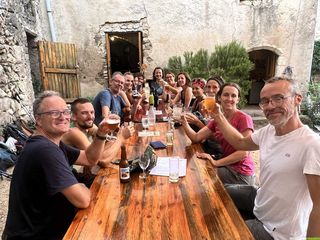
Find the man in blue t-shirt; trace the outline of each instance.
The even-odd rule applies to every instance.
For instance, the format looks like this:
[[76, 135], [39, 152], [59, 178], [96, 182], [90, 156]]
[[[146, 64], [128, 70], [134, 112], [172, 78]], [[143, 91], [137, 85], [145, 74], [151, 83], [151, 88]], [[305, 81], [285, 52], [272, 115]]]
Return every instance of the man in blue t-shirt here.
[[70, 117], [70, 112], [65, 101], [61, 98], [57, 92], [51, 91], [46, 91], [40, 97], [36, 99], [33, 105], [33, 110], [36, 121], [36, 130], [32, 136], [28, 139], [15, 167], [10, 188], [9, 201], [9, 206], [6, 224], [2, 239], [8, 240], [13, 239], [62, 239], [76, 212], [76, 208], [84, 208], [88, 207], [91, 201], [91, 194], [89, 189], [83, 184], [78, 182], [73, 174], [70, 166], [74, 164], [86, 166], [91, 166], [96, 165], [102, 154], [104, 147], [108, 126], [105, 121], [101, 122], [99, 126], [92, 144], [85, 150], [81, 150], [67, 146], [61, 142], [62, 135], [69, 131]]
[[126, 107], [130, 107], [125, 102], [123, 98], [119, 95], [123, 88], [125, 80], [123, 74], [120, 72], [117, 72], [113, 73], [112, 78], [109, 84], [109, 88], [98, 93], [98, 94], [94, 99], [92, 103], [94, 107], [95, 113], [95, 118], [94, 122], [97, 126], [105, 117], [107, 117], [110, 112], [119, 116], [123, 119], [124, 114], [123, 112], [123, 108]]

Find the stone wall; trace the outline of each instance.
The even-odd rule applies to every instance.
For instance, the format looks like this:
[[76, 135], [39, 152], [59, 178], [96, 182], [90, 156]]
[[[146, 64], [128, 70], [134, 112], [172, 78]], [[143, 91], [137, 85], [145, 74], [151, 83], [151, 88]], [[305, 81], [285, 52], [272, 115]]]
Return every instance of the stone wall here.
[[32, 110], [31, 106], [34, 98], [34, 94], [31, 77], [26, 32], [30, 34], [36, 35], [37, 16], [38, 1], [30, 0], [29, 1], [23, 0], [18, 1], [14, 0], [2, 0], [0, 3], [0, 83], [0, 127], [3, 126], [19, 117], [21, 117], [26, 120], [30, 120], [29, 114]]
[[96, 0], [93, 5], [90, 1], [70, 0], [66, 1], [51, 1], [57, 42], [75, 43], [78, 51], [79, 76], [82, 96], [93, 96], [104, 87], [106, 72], [105, 32], [141, 30], [148, 35], [142, 38], [148, 41], [145, 46], [150, 46], [143, 49], [144, 61], [148, 66], [146, 75], [149, 79], [155, 66], [166, 67], [169, 57], [176, 55], [182, 56], [185, 51], [196, 51], [203, 48], [211, 52], [217, 44], [224, 44], [236, 40], [242, 43], [248, 52], [252, 50], [263, 49], [271, 50], [279, 55], [276, 67], [276, 75], [280, 75], [288, 64], [293, 67], [293, 77], [299, 79], [303, 86], [308, 82], [310, 75], [317, 7], [317, 0], [284, 0], [280, 1], [266, 0], [240, 1], [236, 0], [225, 1], [221, 0], [212, 1], [206, 0], [197, 1], [189, 0], [136, 1], [126, 0], [113, 1], [107, 0]]
[[[87, 1], [83, 0], [51, 1], [52, 11], [57, 42], [75, 43], [78, 51], [79, 76], [82, 96], [86, 97], [93, 96], [104, 87], [107, 74], [105, 36], [106, 32], [142, 31], [143, 35], [143, 61], [148, 65], [146, 77], [150, 77], [155, 66], [165, 67], [170, 57], [176, 55], [182, 56], [185, 51], [196, 51], [202, 48], [212, 51], [216, 45], [223, 44], [236, 40], [242, 43], [247, 50], [268, 49], [279, 55], [276, 67], [276, 75], [280, 75], [287, 65], [293, 66], [293, 77], [298, 79], [303, 86], [308, 82], [310, 74], [318, 0], [284, 0], [280, 1], [266, 0], [243, 1], [235, 0], [226, 1], [222, 0], [211, 1], [207, 0], [196, 1], [190, 0], [135, 1], [127, 0], [112, 1], [108, 0]], [[34, 98], [33, 83], [40, 82], [40, 75], [30, 73], [37, 67], [36, 53], [31, 51], [36, 46], [28, 45], [28, 36], [36, 39], [51, 40], [45, 1], [35, 0], [0, 0], [0, 126], [5, 124], [20, 116], [28, 118], [27, 112], [31, 112], [31, 104]]]

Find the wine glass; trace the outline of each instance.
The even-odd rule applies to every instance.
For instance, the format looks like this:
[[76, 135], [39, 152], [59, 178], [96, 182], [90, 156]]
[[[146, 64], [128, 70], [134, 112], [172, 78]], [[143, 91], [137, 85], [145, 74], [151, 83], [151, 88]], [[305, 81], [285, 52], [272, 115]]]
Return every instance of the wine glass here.
[[117, 114], [111, 113], [110, 113], [107, 118], [106, 121], [108, 125], [110, 132], [111, 133], [107, 135], [109, 141], [110, 140], [116, 140], [117, 138], [115, 134], [114, 133], [115, 130], [119, 127], [120, 123], [120, 118]]
[[148, 116], [144, 115], [141, 120], [142, 125], [143, 129], [143, 131], [146, 131], [148, 129], [149, 125], [149, 123]]
[[140, 167], [143, 171], [143, 173], [139, 175], [139, 178], [144, 179], [148, 178], [147, 177], [146, 173], [146, 169], [147, 169], [150, 163], [150, 158], [147, 153], [146, 155], [145, 153], [143, 154], [142, 154], [139, 160], [139, 165]]

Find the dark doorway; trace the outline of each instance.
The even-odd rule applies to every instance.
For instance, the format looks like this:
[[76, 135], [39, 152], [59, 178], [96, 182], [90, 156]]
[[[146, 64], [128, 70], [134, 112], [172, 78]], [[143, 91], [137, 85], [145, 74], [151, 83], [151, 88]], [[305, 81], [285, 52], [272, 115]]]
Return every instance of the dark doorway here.
[[42, 92], [41, 80], [39, 66], [39, 53], [36, 40], [36, 36], [33, 35], [33, 34], [26, 32], [27, 40], [28, 54], [30, 66], [31, 75], [32, 79], [33, 88], [35, 95], [36, 95], [41, 92]]
[[115, 71], [119, 71], [123, 73], [129, 71], [133, 73], [140, 71], [140, 64], [142, 60], [141, 51], [141, 32], [127, 32], [125, 33], [111, 33], [107, 34], [106, 38], [107, 46], [107, 52], [108, 56], [107, 56], [110, 75]]
[[276, 60], [277, 62], [278, 55], [273, 52], [269, 50], [261, 49], [263, 50], [256, 50], [249, 52], [249, 57], [251, 61], [255, 64], [255, 68], [251, 71], [250, 75], [251, 85], [251, 89], [249, 93], [248, 99], [248, 103], [251, 104], [258, 104], [259, 102], [260, 96], [260, 92], [262, 88], [264, 85], [264, 81], [274, 76], [275, 74]]

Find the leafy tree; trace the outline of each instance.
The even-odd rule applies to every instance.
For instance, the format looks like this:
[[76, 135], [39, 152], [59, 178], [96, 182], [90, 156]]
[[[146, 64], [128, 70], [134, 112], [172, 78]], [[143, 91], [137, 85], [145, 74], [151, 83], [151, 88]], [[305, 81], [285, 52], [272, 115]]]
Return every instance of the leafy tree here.
[[227, 82], [234, 82], [238, 84], [241, 88], [241, 98], [240, 107], [245, 106], [246, 102], [245, 96], [247, 95], [249, 90], [251, 86], [251, 82], [249, 78], [250, 71], [253, 69], [254, 65], [249, 59], [248, 54], [243, 46], [239, 43], [233, 40], [231, 43], [224, 45], [219, 45], [215, 47], [215, 51], [211, 54], [208, 66], [210, 75], [219, 75], [223, 77]]
[[198, 77], [208, 78], [213, 75], [220, 75], [228, 82], [235, 82], [242, 88], [240, 107], [244, 106], [246, 102], [245, 95], [247, 95], [252, 83], [249, 80], [249, 74], [254, 65], [249, 59], [249, 57], [244, 47], [239, 43], [233, 40], [231, 43], [224, 45], [219, 45], [215, 47], [215, 51], [209, 56], [208, 51], [204, 49], [200, 49], [195, 55], [193, 52], [186, 52], [183, 54], [184, 60], [183, 62], [180, 56], [174, 56], [169, 59], [167, 69], [175, 73], [176, 74], [181, 71], [189, 72], [191, 78]]
[[313, 58], [312, 63], [311, 74], [314, 75], [320, 74], [320, 41], [316, 41], [314, 44]]

